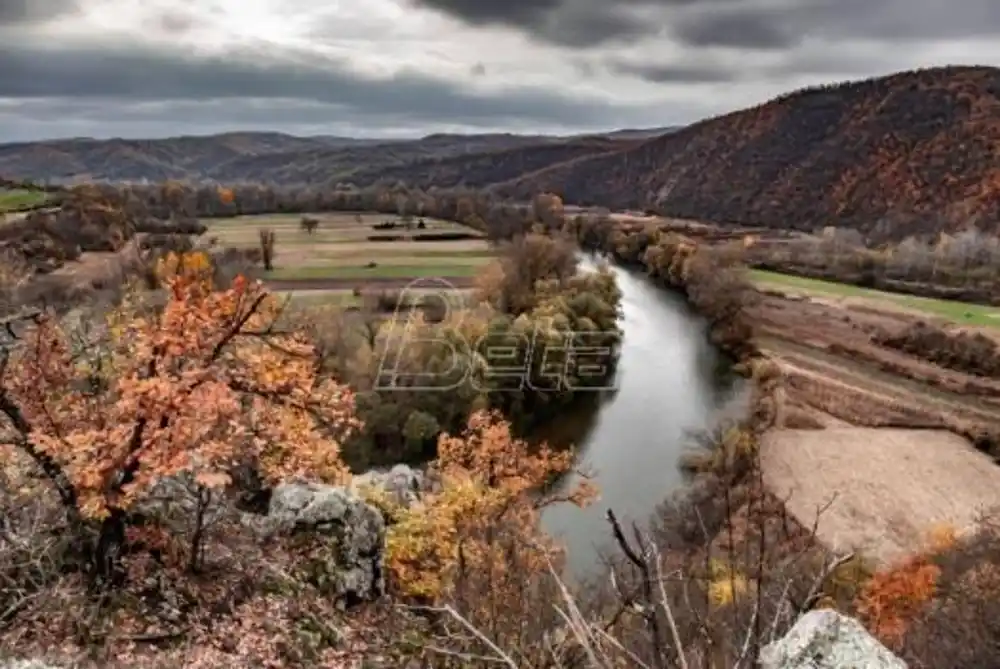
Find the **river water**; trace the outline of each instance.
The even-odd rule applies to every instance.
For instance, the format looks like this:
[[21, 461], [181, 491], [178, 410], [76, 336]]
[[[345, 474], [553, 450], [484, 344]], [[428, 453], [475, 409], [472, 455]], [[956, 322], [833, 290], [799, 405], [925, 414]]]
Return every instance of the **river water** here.
[[[740, 384], [725, 371], [727, 363], [707, 340], [707, 325], [689, 309], [682, 297], [656, 286], [641, 272], [612, 266], [623, 294], [623, 342], [614, 391], [547, 425], [540, 436], [554, 445], [575, 444], [582, 465], [590, 470], [601, 497], [584, 510], [563, 504], [546, 510], [543, 520], [547, 530], [561, 539], [567, 548], [570, 573], [583, 576], [599, 564], [599, 551], [609, 545], [610, 533], [605, 514], [610, 507], [623, 522], [637, 521], [641, 527], [649, 520], [657, 505], [686, 483], [678, 465], [679, 456], [690, 446], [690, 432], [710, 427], [721, 412], [741, 401]], [[588, 259], [583, 266], [594, 266]]]

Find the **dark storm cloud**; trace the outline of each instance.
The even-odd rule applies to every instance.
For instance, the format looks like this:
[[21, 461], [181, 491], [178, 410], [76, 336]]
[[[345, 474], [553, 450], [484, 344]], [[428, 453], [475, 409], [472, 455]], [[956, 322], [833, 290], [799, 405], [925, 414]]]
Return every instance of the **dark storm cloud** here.
[[[9, 42], [0, 45], [0, 98], [22, 99], [57, 98], [101, 99], [122, 105], [168, 101], [241, 100], [228, 114], [252, 111], [243, 100], [299, 101], [298, 113], [308, 114], [315, 123], [324, 115], [329, 122], [340, 116], [363, 115], [374, 125], [385, 119], [478, 125], [532, 123], [540, 125], [600, 126], [633, 124], [643, 110], [590, 99], [579, 99], [547, 89], [526, 86], [509, 89], [490, 95], [467, 91], [460, 85], [414, 72], [404, 72], [387, 79], [372, 79], [353, 73], [341, 62], [286, 58], [263, 50], [212, 58], [197, 58], [136, 48], [108, 47], [101, 49], [46, 50], [26, 46], [16, 47]], [[267, 113], [277, 113], [272, 103]]]
[[665, 84], [723, 83], [737, 81], [741, 75], [736, 69], [702, 65], [672, 64], [652, 64], [613, 60], [607, 63], [607, 67], [612, 73], [638, 78], [652, 83]]
[[77, 12], [79, 8], [77, 0], [0, 0], [0, 26], [9, 25], [18, 25], [32, 23], [42, 23], [69, 14]]
[[[509, 0], [505, 2], [494, 0], [409, 0], [413, 5], [440, 11], [472, 25], [500, 25], [517, 29], [541, 41], [578, 48], [624, 39], [648, 33], [649, 25], [633, 13], [634, 9], [657, 4], [657, 0], [618, 0], [611, 2], [604, 0]], [[695, 0], [680, 0], [684, 5]]]
[[673, 36], [683, 45], [695, 47], [722, 47], [751, 50], [763, 50], [786, 49], [801, 41], [802, 33], [788, 27], [783, 19], [783, 12], [743, 6], [682, 13], [673, 23], [670, 29]]
[[839, 39], [862, 38], [890, 42], [1000, 35], [1000, 3], [995, 0], [959, 0], [953, 3], [942, 0], [615, 0], [507, 0], [409, 0], [412, 4], [438, 10], [473, 25], [502, 25], [517, 29], [540, 41], [571, 47], [584, 47], [666, 33], [691, 46], [720, 46], [738, 48], [787, 48], [803, 36], [814, 35]]

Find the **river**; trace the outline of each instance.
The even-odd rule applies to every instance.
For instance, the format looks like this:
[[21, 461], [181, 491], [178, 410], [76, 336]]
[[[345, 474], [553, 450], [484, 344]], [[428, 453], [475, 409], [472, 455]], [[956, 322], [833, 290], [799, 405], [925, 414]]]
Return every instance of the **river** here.
[[[640, 272], [612, 266], [623, 294], [623, 341], [614, 392], [547, 425], [541, 436], [553, 444], [576, 444], [581, 464], [589, 469], [600, 490], [600, 498], [584, 510], [565, 504], [547, 509], [543, 518], [546, 530], [560, 538], [567, 548], [571, 574], [583, 575], [598, 564], [599, 549], [608, 545], [611, 536], [605, 514], [610, 507], [623, 522], [646, 523], [658, 504], [686, 483], [678, 465], [679, 456], [690, 446], [689, 431], [708, 428], [724, 408], [738, 402], [743, 394], [734, 376], [724, 372], [725, 361], [707, 339], [707, 324], [689, 309], [682, 297], [660, 288]], [[583, 267], [594, 265], [587, 259]]]

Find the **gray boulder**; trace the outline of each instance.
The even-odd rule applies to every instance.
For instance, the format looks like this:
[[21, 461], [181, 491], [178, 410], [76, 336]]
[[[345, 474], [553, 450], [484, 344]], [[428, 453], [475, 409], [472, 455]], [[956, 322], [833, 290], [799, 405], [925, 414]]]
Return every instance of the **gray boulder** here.
[[367, 487], [383, 489], [389, 495], [391, 500], [404, 507], [409, 507], [417, 501], [422, 493], [428, 489], [428, 478], [421, 470], [412, 468], [404, 464], [397, 464], [389, 470], [372, 470], [354, 477], [352, 485], [356, 490]]
[[385, 537], [385, 521], [380, 511], [357, 496], [354, 492], [341, 487], [312, 483], [288, 483], [279, 485], [273, 490], [267, 515], [258, 525], [267, 534], [290, 534], [309, 533], [318, 540], [329, 542], [329, 551], [321, 551], [325, 557], [322, 564], [314, 563], [308, 566], [312, 579], [342, 602], [348, 604], [376, 599], [384, 593], [383, 556]]
[[867, 632], [858, 621], [832, 610], [813, 610], [800, 618], [789, 632], [781, 639], [765, 647], [760, 654], [760, 666], [766, 669], [907, 669], [907, 665]]

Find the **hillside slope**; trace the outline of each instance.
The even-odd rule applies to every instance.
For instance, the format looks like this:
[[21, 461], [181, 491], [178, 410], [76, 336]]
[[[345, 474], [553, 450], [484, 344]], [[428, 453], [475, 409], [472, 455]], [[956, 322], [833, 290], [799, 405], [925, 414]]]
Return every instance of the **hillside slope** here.
[[[70, 139], [0, 145], [0, 176], [22, 180], [161, 181], [167, 179], [208, 179], [228, 182], [255, 181], [279, 184], [319, 184], [350, 181], [362, 186], [384, 179], [416, 179], [434, 186], [439, 178], [450, 184], [462, 181], [463, 166], [450, 167], [446, 161], [464, 156], [473, 156], [469, 167], [479, 175], [470, 181], [480, 186], [506, 180], [577, 156], [635, 145], [636, 138], [649, 139], [641, 130], [626, 130], [620, 139], [601, 135], [568, 138], [533, 135], [495, 134], [466, 135], [436, 134], [413, 140], [369, 140], [338, 137], [298, 137], [277, 133], [233, 133], [148, 140], [112, 140]], [[496, 174], [490, 174], [488, 167], [494, 153], [501, 164]], [[534, 148], [539, 154], [532, 156], [530, 151], [519, 157], [516, 152]], [[525, 169], [517, 170], [518, 161], [524, 161]], [[404, 168], [413, 163], [412, 173]]]
[[880, 237], [959, 229], [971, 221], [997, 231], [1000, 218], [1000, 68], [949, 66], [794, 92], [756, 107], [710, 119], [619, 152], [579, 159], [496, 186], [505, 195], [526, 196], [544, 189], [559, 193], [569, 202], [615, 207], [653, 207], [671, 216], [809, 230], [824, 225], [850, 226]]

